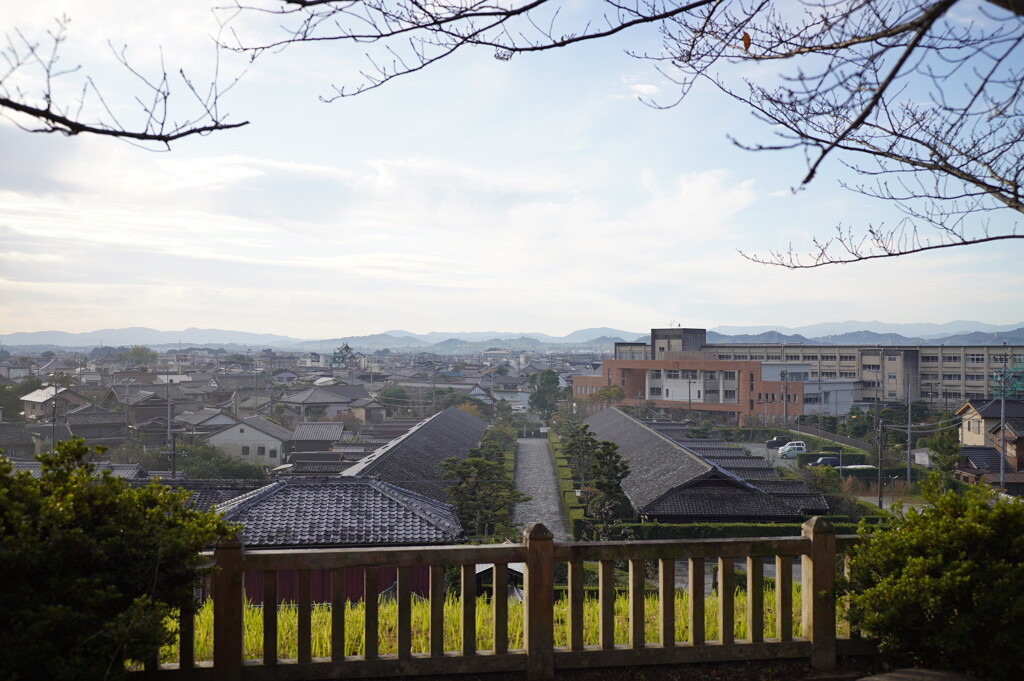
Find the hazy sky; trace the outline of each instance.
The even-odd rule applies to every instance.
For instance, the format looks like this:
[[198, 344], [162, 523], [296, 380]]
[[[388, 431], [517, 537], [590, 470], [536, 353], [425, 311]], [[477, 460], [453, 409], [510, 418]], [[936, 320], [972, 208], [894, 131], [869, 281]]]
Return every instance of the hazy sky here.
[[[649, 29], [591, 45], [498, 61], [486, 50], [470, 51], [365, 95], [325, 105], [317, 99], [367, 66], [360, 45], [299, 45], [253, 62], [223, 54], [218, 67], [222, 83], [243, 76], [220, 105], [249, 127], [178, 142], [171, 152], [153, 152], [111, 139], [26, 134], [0, 118], [0, 333], [54, 329], [76, 332], [123, 326], [224, 328], [308, 338], [370, 334], [397, 327], [416, 332], [478, 330], [540, 331], [558, 335], [593, 325], [642, 330], [678, 322], [685, 326], [796, 325], [844, 319], [939, 323], [963, 318], [1002, 324], [1018, 321], [1024, 308], [1021, 242], [1012, 241], [852, 265], [793, 271], [751, 263], [736, 252], [801, 247], [843, 225], [897, 221], [894, 208], [839, 189], [843, 166], [831, 160], [808, 190], [792, 194], [806, 167], [801, 154], [754, 154], [733, 148], [726, 136], [769, 143], [772, 134], [740, 106], [703, 87], [674, 109], [656, 110], [638, 101], [640, 95], [668, 103], [676, 88], [649, 65], [623, 53], [659, 49], [657, 37]], [[108, 40], [147, 75], [155, 73], [161, 54], [170, 74], [183, 67], [196, 84], [208, 82], [215, 66], [211, 37], [218, 29], [210, 4], [103, 1], [86, 7], [78, 2], [16, 3], [5, 8], [5, 24], [35, 36], [63, 11], [71, 18], [64, 65], [83, 67], [59, 82], [73, 93], [90, 74], [117, 112], [139, 92], [114, 61]], [[238, 19], [238, 29], [253, 37], [273, 26]], [[183, 106], [190, 103], [179, 79], [171, 82]], [[744, 74], [769, 79], [776, 65]]]

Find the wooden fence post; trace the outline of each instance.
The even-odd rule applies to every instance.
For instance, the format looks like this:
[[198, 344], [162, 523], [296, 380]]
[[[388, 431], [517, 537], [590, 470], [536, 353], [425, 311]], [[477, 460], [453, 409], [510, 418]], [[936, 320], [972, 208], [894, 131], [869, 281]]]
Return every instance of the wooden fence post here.
[[242, 567], [242, 544], [235, 539], [226, 539], [216, 545], [214, 553], [216, 565], [214, 580], [214, 663], [216, 677], [220, 680], [231, 681], [241, 679], [244, 653], [243, 646], [244, 578]]
[[541, 523], [534, 523], [524, 531], [524, 543], [526, 548], [525, 583], [524, 639], [527, 653], [527, 680], [532, 681], [545, 681], [554, 679], [553, 629], [553, 599], [554, 593], [553, 570], [553, 533]]
[[827, 519], [815, 517], [802, 524], [802, 536], [811, 539], [811, 554], [802, 556], [802, 625], [804, 637], [809, 639], [812, 645], [811, 665], [815, 670], [830, 671], [836, 668], [836, 599], [834, 590], [836, 578], [836, 537], [834, 528]]

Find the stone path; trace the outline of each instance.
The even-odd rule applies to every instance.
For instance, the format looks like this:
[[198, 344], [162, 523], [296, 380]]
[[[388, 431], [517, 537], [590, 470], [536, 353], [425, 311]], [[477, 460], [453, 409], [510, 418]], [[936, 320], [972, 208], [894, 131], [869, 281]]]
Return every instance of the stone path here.
[[526, 527], [535, 522], [541, 522], [552, 531], [556, 541], [572, 541], [572, 536], [566, 520], [560, 498], [554, 466], [548, 447], [547, 440], [543, 438], [520, 438], [517, 445], [515, 483], [518, 490], [532, 497], [530, 501], [521, 503], [515, 508], [514, 521]]

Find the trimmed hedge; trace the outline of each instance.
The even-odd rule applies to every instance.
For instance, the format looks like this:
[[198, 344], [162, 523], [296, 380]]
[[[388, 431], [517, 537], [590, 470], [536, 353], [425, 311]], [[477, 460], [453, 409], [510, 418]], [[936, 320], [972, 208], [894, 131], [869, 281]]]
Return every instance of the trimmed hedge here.
[[[617, 528], [626, 536], [640, 540], [667, 539], [720, 539], [758, 537], [801, 536], [802, 524], [792, 523], [711, 523], [665, 524], [657, 522], [650, 523], [624, 523]], [[857, 534], [857, 522], [833, 522], [837, 534]], [[573, 524], [573, 536], [582, 536], [585, 526], [580, 518], [579, 524]]]
[[548, 445], [555, 467], [564, 512], [569, 526], [575, 539], [580, 539], [583, 535], [578, 528], [582, 527], [585, 511], [575, 494], [575, 490], [570, 467], [566, 458], [561, 455], [561, 444], [553, 429], [548, 431]]

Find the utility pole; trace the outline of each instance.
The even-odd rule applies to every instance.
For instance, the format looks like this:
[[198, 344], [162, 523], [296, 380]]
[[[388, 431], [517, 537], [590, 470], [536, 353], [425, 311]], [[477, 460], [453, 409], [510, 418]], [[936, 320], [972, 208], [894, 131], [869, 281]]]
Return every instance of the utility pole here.
[[874, 428], [876, 441], [877, 457], [878, 506], [880, 510], [884, 507], [883, 486], [883, 453], [884, 449], [879, 410], [876, 402], [874, 413]]
[[912, 441], [912, 410], [911, 391], [908, 379], [907, 381], [907, 467], [906, 469], [908, 490], [911, 483], [912, 469], [911, 467], [913, 442]]
[[781, 378], [783, 385], [783, 391], [782, 395], [783, 405], [783, 427], [788, 429], [788, 371], [784, 370], [781, 373]]
[[1000, 449], [1000, 490], [1005, 492], [1005, 473], [1006, 451], [1005, 447], [1006, 443], [1005, 424], [1005, 404], [1007, 389], [1007, 374], [1009, 354], [1006, 351], [1007, 342], [1003, 341], [1004, 351], [1000, 357], [1002, 361], [1002, 371], [1000, 383], [1000, 438], [1001, 442]]

